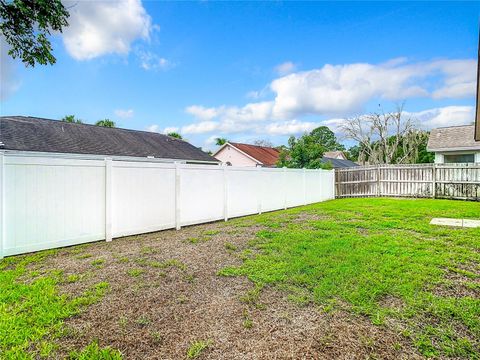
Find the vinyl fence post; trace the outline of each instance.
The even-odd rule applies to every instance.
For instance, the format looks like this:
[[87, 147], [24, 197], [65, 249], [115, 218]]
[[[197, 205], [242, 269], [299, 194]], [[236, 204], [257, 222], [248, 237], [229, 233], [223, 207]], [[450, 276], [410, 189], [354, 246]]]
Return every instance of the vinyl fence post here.
[[0, 259], [4, 258], [3, 257], [3, 251], [5, 235], [6, 234], [5, 227], [5, 208], [4, 204], [5, 200], [5, 180], [4, 157], [4, 153], [0, 151]]
[[304, 200], [303, 201], [303, 205], [307, 205], [307, 197], [306, 180], [306, 170], [307, 169], [303, 168], [303, 196]]
[[258, 174], [257, 175], [258, 181], [259, 187], [258, 185], [257, 200], [257, 208], [258, 214], [261, 214], [262, 212], [262, 204], [263, 188], [262, 190], [263, 184], [261, 176], [263, 169], [261, 166], [258, 166], [257, 169]]
[[283, 167], [283, 179], [284, 187], [283, 185], [284, 191], [284, 210], [288, 209], [287, 208], [287, 193], [288, 189], [287, 184], [287, 168], [285, 167]]
[[105, 158], [105, 238], [107, 242], [112, 241], [112, 182], [112, 158]]
[[380, 165], [377, 165], [377, 197], [380, 197], [381, 195], [381, 182], [380, 178], [381, 172]]
[[179, 163], [175, 162], [175, 226], [176, 230], [180, 230], [181, 226], [181, 218], [180, 199], [180, 188], [181, 184], [180, 171], [180, 167]]
[[224, 205], [223, 203], [224, 207], [223, 211], [224, 213], [224, 221], [228, 221], [228, 181], [227, 166], [223, 166], [223, 182], [224, 200], [223, 198]]
[[432, 198], [435, 199], [436, 197], [436, 165], [434, 162], [432, 165]]

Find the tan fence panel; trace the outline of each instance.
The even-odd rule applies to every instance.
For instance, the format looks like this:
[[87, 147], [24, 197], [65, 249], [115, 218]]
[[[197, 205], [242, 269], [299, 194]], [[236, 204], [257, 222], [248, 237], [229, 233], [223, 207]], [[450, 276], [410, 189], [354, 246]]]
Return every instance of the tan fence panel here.
[[396, 164], [390, 165], [366, 166], [336, 170], [336, 197], [397, 197], [442, 198], [459, 199], [480, 201], [480, 164], [424, 164], [404, 165]]

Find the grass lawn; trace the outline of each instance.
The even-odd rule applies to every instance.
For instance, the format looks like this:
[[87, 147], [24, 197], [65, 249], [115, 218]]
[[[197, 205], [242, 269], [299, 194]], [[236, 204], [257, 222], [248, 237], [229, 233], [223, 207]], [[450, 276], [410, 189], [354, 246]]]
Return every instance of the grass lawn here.
[[31, 358], [113, 359], [120, 358], [244, 358], [420, 358], [425, 357], [480, 358], [480, 229], [447, 228], [429, 225], [431, 217], [480, 218], [480, 203], [439, 200], [343, 199], [303, 207], [187, 228], [177, 231], [168, 231], [22, 256], [8, 258], [0, 261], [0, 359]]

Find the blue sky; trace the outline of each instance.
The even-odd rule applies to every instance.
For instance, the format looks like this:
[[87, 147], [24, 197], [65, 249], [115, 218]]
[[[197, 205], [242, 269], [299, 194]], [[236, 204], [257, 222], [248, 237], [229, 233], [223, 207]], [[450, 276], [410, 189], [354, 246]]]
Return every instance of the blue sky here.
[[71, 3], [71, 26], [62, 34], [51, 37], [57, 62], [54, 66], [37, 66], [31, 69], [5, 56], [6, 46], [2, 40], [1, 115], [27, 115], [58, 119], [71, 113], [87, 122], [108, 118], [115, 120], [120, 127], [161, 132], [176, 130], [195, 145], [214, 150], [212, 139], [219, 136], [238, 141], [250, 142], [257, 139], [268, 139], [277, 145], [285, 142], [290, 134], [297, 135], [323, 124], [335, 129], [343, 118], [375, 111], [380, 103], [387, 110], [404, 101], [406, 111], [419, 120], [419, 126], [428, 128], [469, 123], [474, 120], [476, 64], [480, 2], [399, 2], [337, 2], [171, 2], [124, 0], [120, 1], [79, 1]]

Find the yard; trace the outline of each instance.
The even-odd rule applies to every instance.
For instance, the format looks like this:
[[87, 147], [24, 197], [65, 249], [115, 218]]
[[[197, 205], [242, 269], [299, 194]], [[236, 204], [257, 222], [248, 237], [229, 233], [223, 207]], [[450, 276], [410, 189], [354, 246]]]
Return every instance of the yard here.
[[480, 218], [480, 203], [440, 200], [342, 199], [292, 209], [209, 224], [136, 236], [4, 259], [0, 263], [0, 359], [31, 358], [114, 359], [118, 358], [139, 359], [155, 358], [170, 359], [195, 358], [203, 359], [302, 358], [414, 358], [431, 357], [480, 358], [480, 229], [447, 228], [428, 225], [431, 217]]

